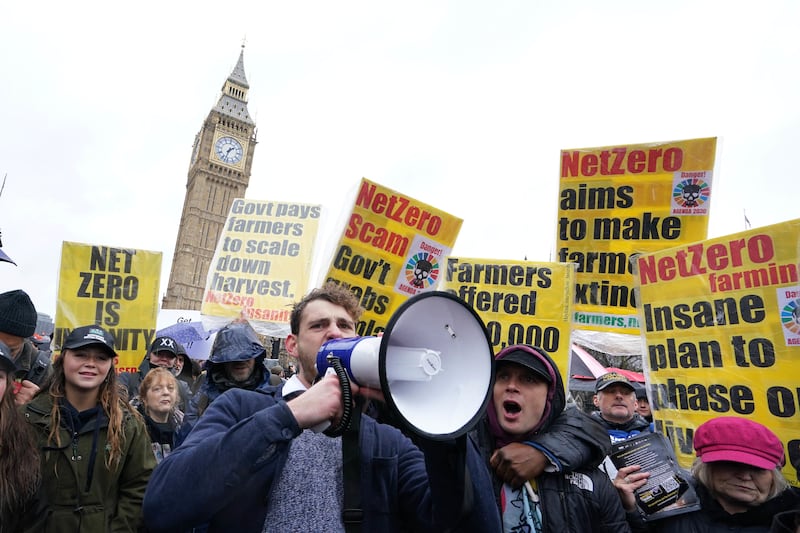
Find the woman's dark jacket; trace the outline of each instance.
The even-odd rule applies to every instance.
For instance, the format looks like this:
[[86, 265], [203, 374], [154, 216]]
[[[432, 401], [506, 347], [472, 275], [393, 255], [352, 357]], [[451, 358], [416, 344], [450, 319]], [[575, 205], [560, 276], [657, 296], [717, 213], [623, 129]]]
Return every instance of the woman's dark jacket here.
[[[696, 489], [702, 509], [688, 513], [656, 520], [646, 524], [645, 531], [664, 533], [715, 533], [719, 532], [736, 533], [744, 533], [769, 532], [774, 517], [779, 513], [800, 508], [800, 489], [790, 487], [782, 493], [759, 506], [742, 513], [730, 514], [724, 510], [703, 485], [696, 482]], [[633, 529], [641, 531], [641, 526]]]

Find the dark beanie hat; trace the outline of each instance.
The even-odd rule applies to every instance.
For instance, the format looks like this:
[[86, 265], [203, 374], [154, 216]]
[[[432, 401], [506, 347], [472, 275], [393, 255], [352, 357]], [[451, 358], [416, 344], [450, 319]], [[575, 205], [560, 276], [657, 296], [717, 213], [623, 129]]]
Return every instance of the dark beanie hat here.
[[29, 337], [35, 333], [37, 321], [37, 313], [33, 304], [27, 293], [21, 290], [14, 290], [0, 294], [0, 331], [12, 335], [25, 338]]

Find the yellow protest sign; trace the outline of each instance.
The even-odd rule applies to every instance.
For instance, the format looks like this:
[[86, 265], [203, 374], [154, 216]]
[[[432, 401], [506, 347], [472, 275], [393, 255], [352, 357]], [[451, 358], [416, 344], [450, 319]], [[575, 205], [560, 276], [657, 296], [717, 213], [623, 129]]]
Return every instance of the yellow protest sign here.
[[157, 316], [162, 253], [158, 252], [78, 243], [64, 241], [62, 247], [53, 347], [59, 349], [67, 335], [76, 327], [95, 324], [109, 331], [115, 337], [115, 348], [119, 356], [116, 366], [118, 372], [135, 371], [154, 337]]
[[308, 288], [313, 252], [321, 210], [320, 206], [294, 203], [235, 199], [232, 204], [209, 269], [201, 309], [201, 315], [231, 319], [243, 317], [248, 319], [256, 331], [264, 335], [284, 337], [289, 333], [289, 318], [292, 304], [301, 298]]
[[358, 296], [365, 311], [357, 327], [357, 334], [367, 336], [383, 331], [390, 317], [405, 300], [418, 293], [435, 289], [440, 279], [444, 258], [449, 255], [462, 224], [462, 220], [412, 198], [362, 178], [353, 207], [326, 274], [326, 280], [346, 285]]
[[554, 359], [560, 370], [566, 387], [568, 380], [572, 307], [576, 265], [572, 264], [450, 257], [447, 261], [447, 269], [440, 288], [459, 297], [474, 309], [485, 323], [495, 354], [510, 344], [530, 344], [544, 349]]
[[669, 436], [683, 465], [688, 466], [693, 458], [692, 437], [695, 428], [706, 420], [719, 416], [740, 416], [755, 420], [772, 429], [784, 442], [788, 460], [784, 473], [794, 486], [799, 486], [797, 469], [800, 465], [800, 288], [798, 282], [798, 245], [800, 241], [800, 219], [640, 256], [637, 261], [636, 283], [641, 296], [640, 318], [646, 347], [643, 359], [657, 429]]
[[578, 263], [575, 291], [576, 300], [574, 326], [581, 329], [639, 335], [630, 262], [637, 254], [651, 252], [706, 238], [716, 144], [716, 137], [671, 142], [562, 150], [557, 232], [556, 261]]

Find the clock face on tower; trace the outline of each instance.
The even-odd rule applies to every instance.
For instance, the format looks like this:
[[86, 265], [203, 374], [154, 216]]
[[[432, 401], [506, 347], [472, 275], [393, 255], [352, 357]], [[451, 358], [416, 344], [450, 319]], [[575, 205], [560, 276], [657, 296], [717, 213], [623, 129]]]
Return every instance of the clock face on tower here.
[[243, 153], [242, 145], [233, 137], [224, 136], [218, 139], [215, 144], [215, 152], [220, 161], [232, 165], [236, 164], [242, 159]]

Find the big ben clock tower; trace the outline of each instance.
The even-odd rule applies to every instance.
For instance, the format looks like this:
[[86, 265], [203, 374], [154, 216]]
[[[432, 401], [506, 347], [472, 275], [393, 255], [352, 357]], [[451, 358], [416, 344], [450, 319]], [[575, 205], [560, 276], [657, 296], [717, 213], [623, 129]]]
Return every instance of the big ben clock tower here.
[[217, 104], [210, 111], [201, 129], [196, 135], [189, 167], [186, 192], [166, 294], [163, 299], [162, 308], [200, 310], [207, 273], [223, 226], [233, 200], [244, 197], [251, 173], [252, 160], [256, 141], [256, 127], [247, 110], [247, 95], [249, 87], [245, 74], [243, 62], [244, 44], [236, 65], [224, 84]]

